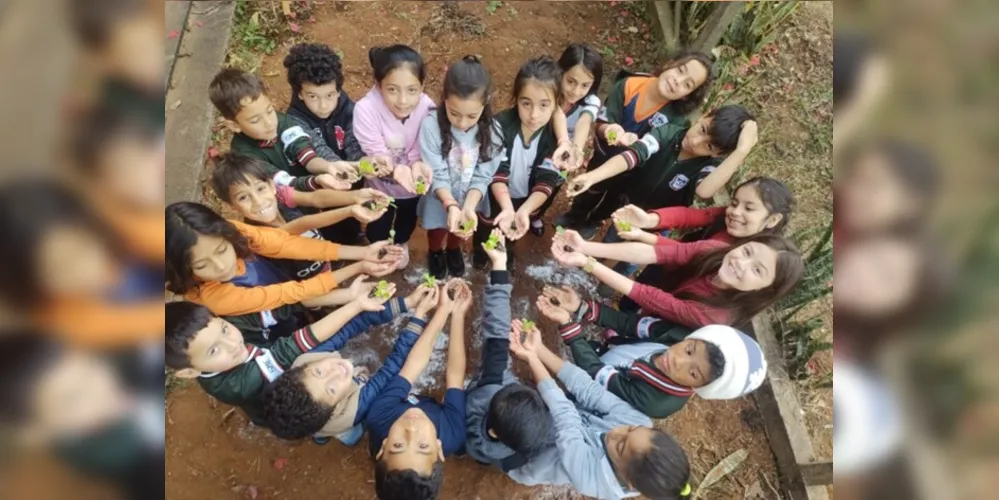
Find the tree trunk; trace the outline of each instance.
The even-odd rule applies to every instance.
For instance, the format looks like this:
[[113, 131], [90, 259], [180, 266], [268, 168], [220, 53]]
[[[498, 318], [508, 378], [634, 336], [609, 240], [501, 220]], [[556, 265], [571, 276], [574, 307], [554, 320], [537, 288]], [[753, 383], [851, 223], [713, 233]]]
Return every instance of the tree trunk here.
[[713, 10], [699, 34], [697, 38], [690, 48], [707, 54], [711, 53], [711, 50], [717, 46], [727, 29], [732, 20], [738, 15], [745, 6], [745, 1], [730, 1], [728, 2], [716, 2]]
[[672, 4], [677, 1], [656, 0], [648, 2], [654, 14], [652, 19], [663, 39], [664, 47], [668, 53], [675, 52], [680, 45], [679, 32], [674, 29], [674, 17]]

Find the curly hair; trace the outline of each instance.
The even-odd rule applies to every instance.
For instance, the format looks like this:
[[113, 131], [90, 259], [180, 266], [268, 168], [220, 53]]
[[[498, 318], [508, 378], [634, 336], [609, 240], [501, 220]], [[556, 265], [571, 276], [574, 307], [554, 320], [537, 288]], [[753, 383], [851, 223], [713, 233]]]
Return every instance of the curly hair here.
[[311, 44], [298, 44], [292, 47], [282, 63], [287, 70], [287, 78], [294, 94], [298, 94], [301, 90], [304, 83], [316, 85], [325, 85], [335, 81], [337, 91], [341, 93], [344, 80], [342, 62], [340, 57], [326, 44], [313, 43]]
[[307, 390], [302, 380], [305, 367], [299, 366], [286, 371], [283, 376], [265, 387], [261, 396], [264, 415], [270, 429], [280, 438], [288, 440], [298, 440], [309, 436], [319, 431], [327, 423], [335, 408], [315, 401]]
[[375, 463], [375, 489], [377, 496], [380, 500], [429, 500], [436, 499], [443, 481], [443, 462], [438, 459], [434, 464], [430, 476], [421, 476], [413, 469], [388, 470], [384, 462], [380, 460]]
[[191, 202], [177, 202], [166, 207], [166, 255], [165, 270], [167, 289], [176, 294], [181, 295], [196, 287], [196, 283], [190, 261], [190, 251], [201, 235], [218, 236], [232, 244], [237, 257], [245, 259], [252, 255], [248, 241], [234, 225], [204, 205]]
[[679, 114], [686, 115], [698, 108], [706, 98], [710, 89], [714, 79], [713, 70], [713, 61], [711, 57], [701, 52], [684, 50], [677, 53], [666, 62], [662, 71], [685, 65], [688, 61], [696, 61], [704, 65], [707, 70], [707, 76], [704, 82], [685, 97], [672, 102], [671, 104]]

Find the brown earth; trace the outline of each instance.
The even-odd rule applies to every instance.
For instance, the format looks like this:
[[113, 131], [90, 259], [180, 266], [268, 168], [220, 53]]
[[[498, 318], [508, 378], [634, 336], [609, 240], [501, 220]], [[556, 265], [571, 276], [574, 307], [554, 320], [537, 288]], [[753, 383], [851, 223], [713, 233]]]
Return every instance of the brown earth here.
[[[569, 42], [584, 40], [605, 51], [605, 84], [627, 56], [633, 58], [635, 69], [650, 70], [659, 56], [649, 27], [633, 7], [600, 2], [504, 2], [491, 14], [486, 11], [491, 2], [459, 2], [460, 12], [472, 14], [484, 26], [484, 35], [457, 34], [435, 14], [438, 2], [314, 2], [314, 21], [303, 21], [301, 38], [325, 43], [343, 52], [346, 91], [357, 100], [372, 86], [366, 51], [376, 44], [407, 43], [420, 51], [427, 63], [427, 94], [438, 98], [445, 64], [467, 54], [479, 54], [492, 73], [499, 103], [507, 103], [515, 71], [524, 60], [546, 53], [556, 57]], [[194, 384], [177, 384], [167, 398], [167, 472], [169, 499], [234, 498], [319, 498], [374, 499], [372, 470], [364, 443], [350, 449], [334, 441], [322, 447], [309, 442], [287, 443], [250, 424], [241, 413], [210, 398]], [[775, 464], [753, 400], [707, 402], [695, 398], [682, 412], [656, 424], [674, 435], [687, 451], [691, 461], [694, 487], [717, 462], [744, 447], [750, 454], [742, 466], [710, 489], [702, 498], [741, 499], [749, 489], [759, 487], [765, 498], [778, 498]], [[584, 275], [555, 267], [548, 251], [551, 229], [540, 241], [529, 233], [518, 247], [518, 268], [513, 297], [514, 315], [538, 319], [550, 347], [561, 348], [552, 326], [529, 307], [541, 286], [547, 283], [570, 283], [592, 296], [596, 285]], [[478, 464], [467, 458], [450, 458], [446, 464], [442, 499], [504, 499], [581, 498], [568, 488], [528, 488], [517, 484], [496, 470]], [[389, 350], [396, 330], [390, 325], [356, 338], [346, 352], [352, 359], [373, 368]], [[281, 62], [289, 47], [286, 43], [260, 62], [259, 69], [279, 110], [286, 106], [291, 95]], [[413, 237], [413, 265], [389, 278], [399, 284], [401, 294], [410, 291], [426, 268], [426, 238], [419, 228]], [[807, 215], [820, 211], [824, 198], [811, 179], [801, 179], [799, 171], [790, 182]], [[795, 39], [782, 39], [780, 60], [765, 59], [759, 70], [815, 67], [815, 62], [794, 60]], [[433, 362], [417, 385], [439, 395], [445, 342], [443, 335]], [[757, 115], [762, 123], [772, 116], [775, 123], [800, 111], [794, 103], [783, 105], [769, 102]], [[476, 373], [480, 343], [476, 323], [469, 328], [469, 375]], [[561, 195], [546, 217], [548, 221], [567, 207], [566, 198]], [[799, 131], [797, 136], [780, 138], [792, 144], [808, 142], [809, 134]], [[476, 289], [485, 283], [483, 272], [469, 273]], [[765, 164], [754, 170], [783, 179]], [[783, 167], [790, 167], [795, 158], [785, 158]], [[435, 28], [446, 34], [432, 39]], [[823, 55], [831, 60], [831, 48]], [[823, 29], [831, 34], [831, 23]]]

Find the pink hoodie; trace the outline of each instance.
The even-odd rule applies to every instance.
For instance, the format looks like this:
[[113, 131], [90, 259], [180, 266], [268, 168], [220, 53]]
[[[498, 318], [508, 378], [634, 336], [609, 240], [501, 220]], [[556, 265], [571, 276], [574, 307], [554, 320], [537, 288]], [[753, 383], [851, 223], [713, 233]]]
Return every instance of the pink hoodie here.
[[[377, 87], [373, 87], [365, 96], [355, 104], [353, 119], [353, 130], [359, 144], [366, 156], [389, 155], [396, 164], [411, 165], [421, 159], [418, 137], [421, 122], [436, 105], [431, 98], [424, 93], [416, 107], [405, 121], [399, 120], [391, 111], [382, 98]], [[377, 189], [395, 198], [402, 199], [413, 198], [418, 196], [407, 191], [397, 184], [384, 179], [370, 179], [365, 182], [368, 187]]]

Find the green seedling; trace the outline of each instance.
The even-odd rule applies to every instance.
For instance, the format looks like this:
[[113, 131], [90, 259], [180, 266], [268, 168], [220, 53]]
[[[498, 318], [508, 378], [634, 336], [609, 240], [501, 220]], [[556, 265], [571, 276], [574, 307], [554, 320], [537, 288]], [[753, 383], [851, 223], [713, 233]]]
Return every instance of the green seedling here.
[[564, 234], [565, 232], [565, 228], [559, 225], [560, 226], [556, 226], [556, 234]]
[[563, 179], [567, 179], [568, 177], [568, 171], [566, 170], [560, 170], [559, 172], [559, 176]]
[[466, 220], [468, 221], [464, 221], [461, 225], [460, 228], [462, 232], [466, 233], [472, 230], [474, 226], [474, 222], [471, 220]]
[[618, 220], [620, 221], [615, 221], [615, 224], [617, 228], [620, 232], [627, 232], [632, 230], [632, 226], [629, 222], [622, 220]]
[[359, 162], [358, 169], [359, 167], [359, 172], [363, 175], [374, 175], [376, 172], [376, 168], [373, 162], [366, 158], [362, 158]]
[[417, 195], [422, 195], [426, 193], [427, 189], [426, 183], [424, 179], [420, 178], [416, 181], [415, 187]]
[[429, 288], [433, 288], [437, 285], [437, 281], [436, 277], [428, 273], [425, 273], [422, 275], [423, 285]]
[[485, 248], [490, 251], [494, 250], [501, 246], [500, 239], [496, 233], [491, 233], [488, 238], [484, 243]]
[[617, 141], [617, 132], [612, 130], [607, 133], [607, 138], [608, 142], [612, 143]]
[[527, 332], [531, 331], [535, 326], [534, 322], [528, 319], [523, 319], [521, 320], [522, 324], [522, 331]]
[[394, 242], [394, 239], [396, 232], [394, 229], [390, 229], [389, 234], [390, 239]]
[[369, 296], [381, 299], [387, 299], [391, 296], [389, 289], [388, 290], [389, 285], [387, 281], [382, 280], [377, 283]]

